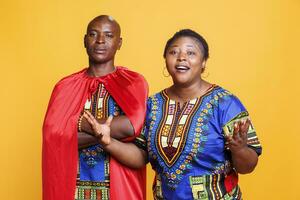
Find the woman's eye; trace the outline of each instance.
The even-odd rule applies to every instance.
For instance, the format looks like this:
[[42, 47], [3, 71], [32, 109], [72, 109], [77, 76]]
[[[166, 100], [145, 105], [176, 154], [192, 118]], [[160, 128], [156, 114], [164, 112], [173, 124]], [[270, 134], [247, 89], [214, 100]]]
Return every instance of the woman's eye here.
[[168, 54], [172, 55], [176, 55], [177, 52], [174, 50], [172, 50], [168, 52], [170, 53]]
[[195, 55], [195, 52], [191, 51], [189, 51], [188, 50], [187, 55]]

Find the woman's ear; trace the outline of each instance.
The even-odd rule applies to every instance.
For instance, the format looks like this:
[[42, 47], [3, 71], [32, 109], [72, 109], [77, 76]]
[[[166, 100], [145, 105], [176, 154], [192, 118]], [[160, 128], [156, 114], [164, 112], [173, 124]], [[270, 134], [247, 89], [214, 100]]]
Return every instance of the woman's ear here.
[[205, 70], [206, 66], [206, 61], [207, 60], [203, 61], [201, 65], [201, 70], [202, 68], [201, 72], [202, 74]]

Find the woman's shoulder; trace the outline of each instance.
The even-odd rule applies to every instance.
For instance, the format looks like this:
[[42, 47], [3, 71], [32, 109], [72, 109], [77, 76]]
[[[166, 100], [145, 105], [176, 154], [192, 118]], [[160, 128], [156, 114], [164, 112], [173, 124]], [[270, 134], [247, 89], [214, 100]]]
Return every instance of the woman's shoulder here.
[[164, 95], [165, 97], [165, 90], [167, 89], [164, 89], [162, 90], [151, 95], [150, 95], [148, 99], [150, 100], [161, 99]]
[[242, 114], [244, 113], [248, 115], [248, 113], [245, 107], [237, 96], [228, 90], [223, 88], [219, 86], [217, 86], [213, 92], [211, 103], [217, 106], [220, 117], [223, 124], [224, 124], [231, 120], [237, 116]]
[[219, 102], [219, 103], [224, 102], [238, 101], [238, 102], [240, 101], [238, 97], [230, 91], [218, 85], [214, 85], [211, 94], [210, 92], [210, 97]]
[[212, 88], [212, 94], [216, 95], [220, 94], [218, 95], [222, 94], [225, 95], [229, 96], [227, 95], [232, 95], [232, 93], [228, 90], [219, 85], [215, 84], [212, 85], [213, 90]]
[[151, 109], [150, 110], [154, 108], [156, 109], [160, 104], [161, 106], [164, 101], [165, 103], [166, 98], [167, 98], [165, 94], [165, 89], [153, 94], [148, 97], [147, 104], [147, 109]]
[[246, 108], [237, 96], [228, 90], [223, 88], [224, 87], [218, 86], [216, 85], [208, 97], [207, 100], [210, 104], [214, 106], [222, 113], [233, 112], [231, 113], [240, 112], [246, 111]]

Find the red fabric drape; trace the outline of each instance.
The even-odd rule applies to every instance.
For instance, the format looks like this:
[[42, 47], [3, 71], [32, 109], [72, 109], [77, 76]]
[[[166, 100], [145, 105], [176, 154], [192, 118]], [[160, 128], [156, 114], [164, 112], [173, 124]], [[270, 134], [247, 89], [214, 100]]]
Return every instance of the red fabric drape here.
[[[78, 118], [88, 97], [92, 95], [96, 90], [99, 83], [103, 83], [108, 91], [130, 120], [135, 130], [135, 137], [139, 134], [142, 128], [145, 117], [146, 109], [146, 101], [148, 93], [148, 85], [142, 76], [123, 67], [118, 67], [115, 72], [99, 78], [88, 77], [85, 69], [69, 76], [57, 83], [52, 93], [43, 125], [43, 139], [42, 162], [43, 184], [43, 200], [73, 200], [75, 194], [78, 154], [77, 127]], [[138, 170], [132, 170], [122, 165], [111, 157], [110, 168], [110, 177], [111, 183], [110, 195], [112, 200], [119, 199], [121, 194], [123, 199], [129, 199], [134, 200], [145, 199], [145, 168]]]
[[229, 194], [238, 184], [238, 174], [236, 172], [232, 171], [226, 176], [224, 183], [225, 183], [226, 192], [227, 191]]

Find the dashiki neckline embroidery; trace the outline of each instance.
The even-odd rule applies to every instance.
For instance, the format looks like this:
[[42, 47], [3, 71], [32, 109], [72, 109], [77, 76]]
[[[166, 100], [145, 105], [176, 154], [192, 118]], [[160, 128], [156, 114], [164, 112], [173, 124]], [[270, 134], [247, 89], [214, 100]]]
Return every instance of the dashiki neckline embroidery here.
[[181, 109], [179, 103], [174, 101], [169, 98], [164, 90], [162, 93], [162, 95], [165, 100], [166, 104], [165, 108], [166, 108], [167, 113], [162, 119], [156, 134], [156, 142], [157, 140], [156, 146], [159, 154], [168, 166], [169, 167], [173, 166], [173, 165], [178, 159], [185, 146], [187, 137], [188, 130], [190, 126], [191, 120], [193, 117], [199, 106], [200, 98], [193, 99], [185, 103]]
[[[159, 111], [159, 103], [158, 96], [155, 95], [151, 97], [152, 106], [151, 115], [151, 120], [149, 128], [147, 143], [150, 160], [161, 163], [156, 166], [159, 173], [163, 173], [162, 178], [167, 178], [167, 185], [171, 188], [176, 188], [178, 184], [183, 177], [183, 174], [187, 173], [191, 167], [191, 161], [193, 160], [203, 152], [205, 144], [207, 140], [209, 119], [211, 118], [214, 106], [218, 104], [218, 101], [232, 93], [224, 90], [218, 91], [209, 100], [205, 99], [220, 87], [219, 86], [213, 85], [205, 94], [200, 97], [190, 100], [180, 109], [176, 102], [168, 97], [164, 89], [159, 95], [164, 99], [163, 104], [162, 117], [155, 132], [153, 132], [157, 120], [156, 115]], [[194, 135], [189, 137], [188, 133], [189, 131], [193, 131]], [[152, 134], [154, 134], [154, 146], [151, 145], [151, 141], [153, 137]], [[196, 117], [196, 123], [192, 119]], [[155, 155], [155, 151], [157, 151], [157, 155]], [[202, 110], [199, 112], [199, 107]], [[188, 130], [193, 128], [195, 130]]]

